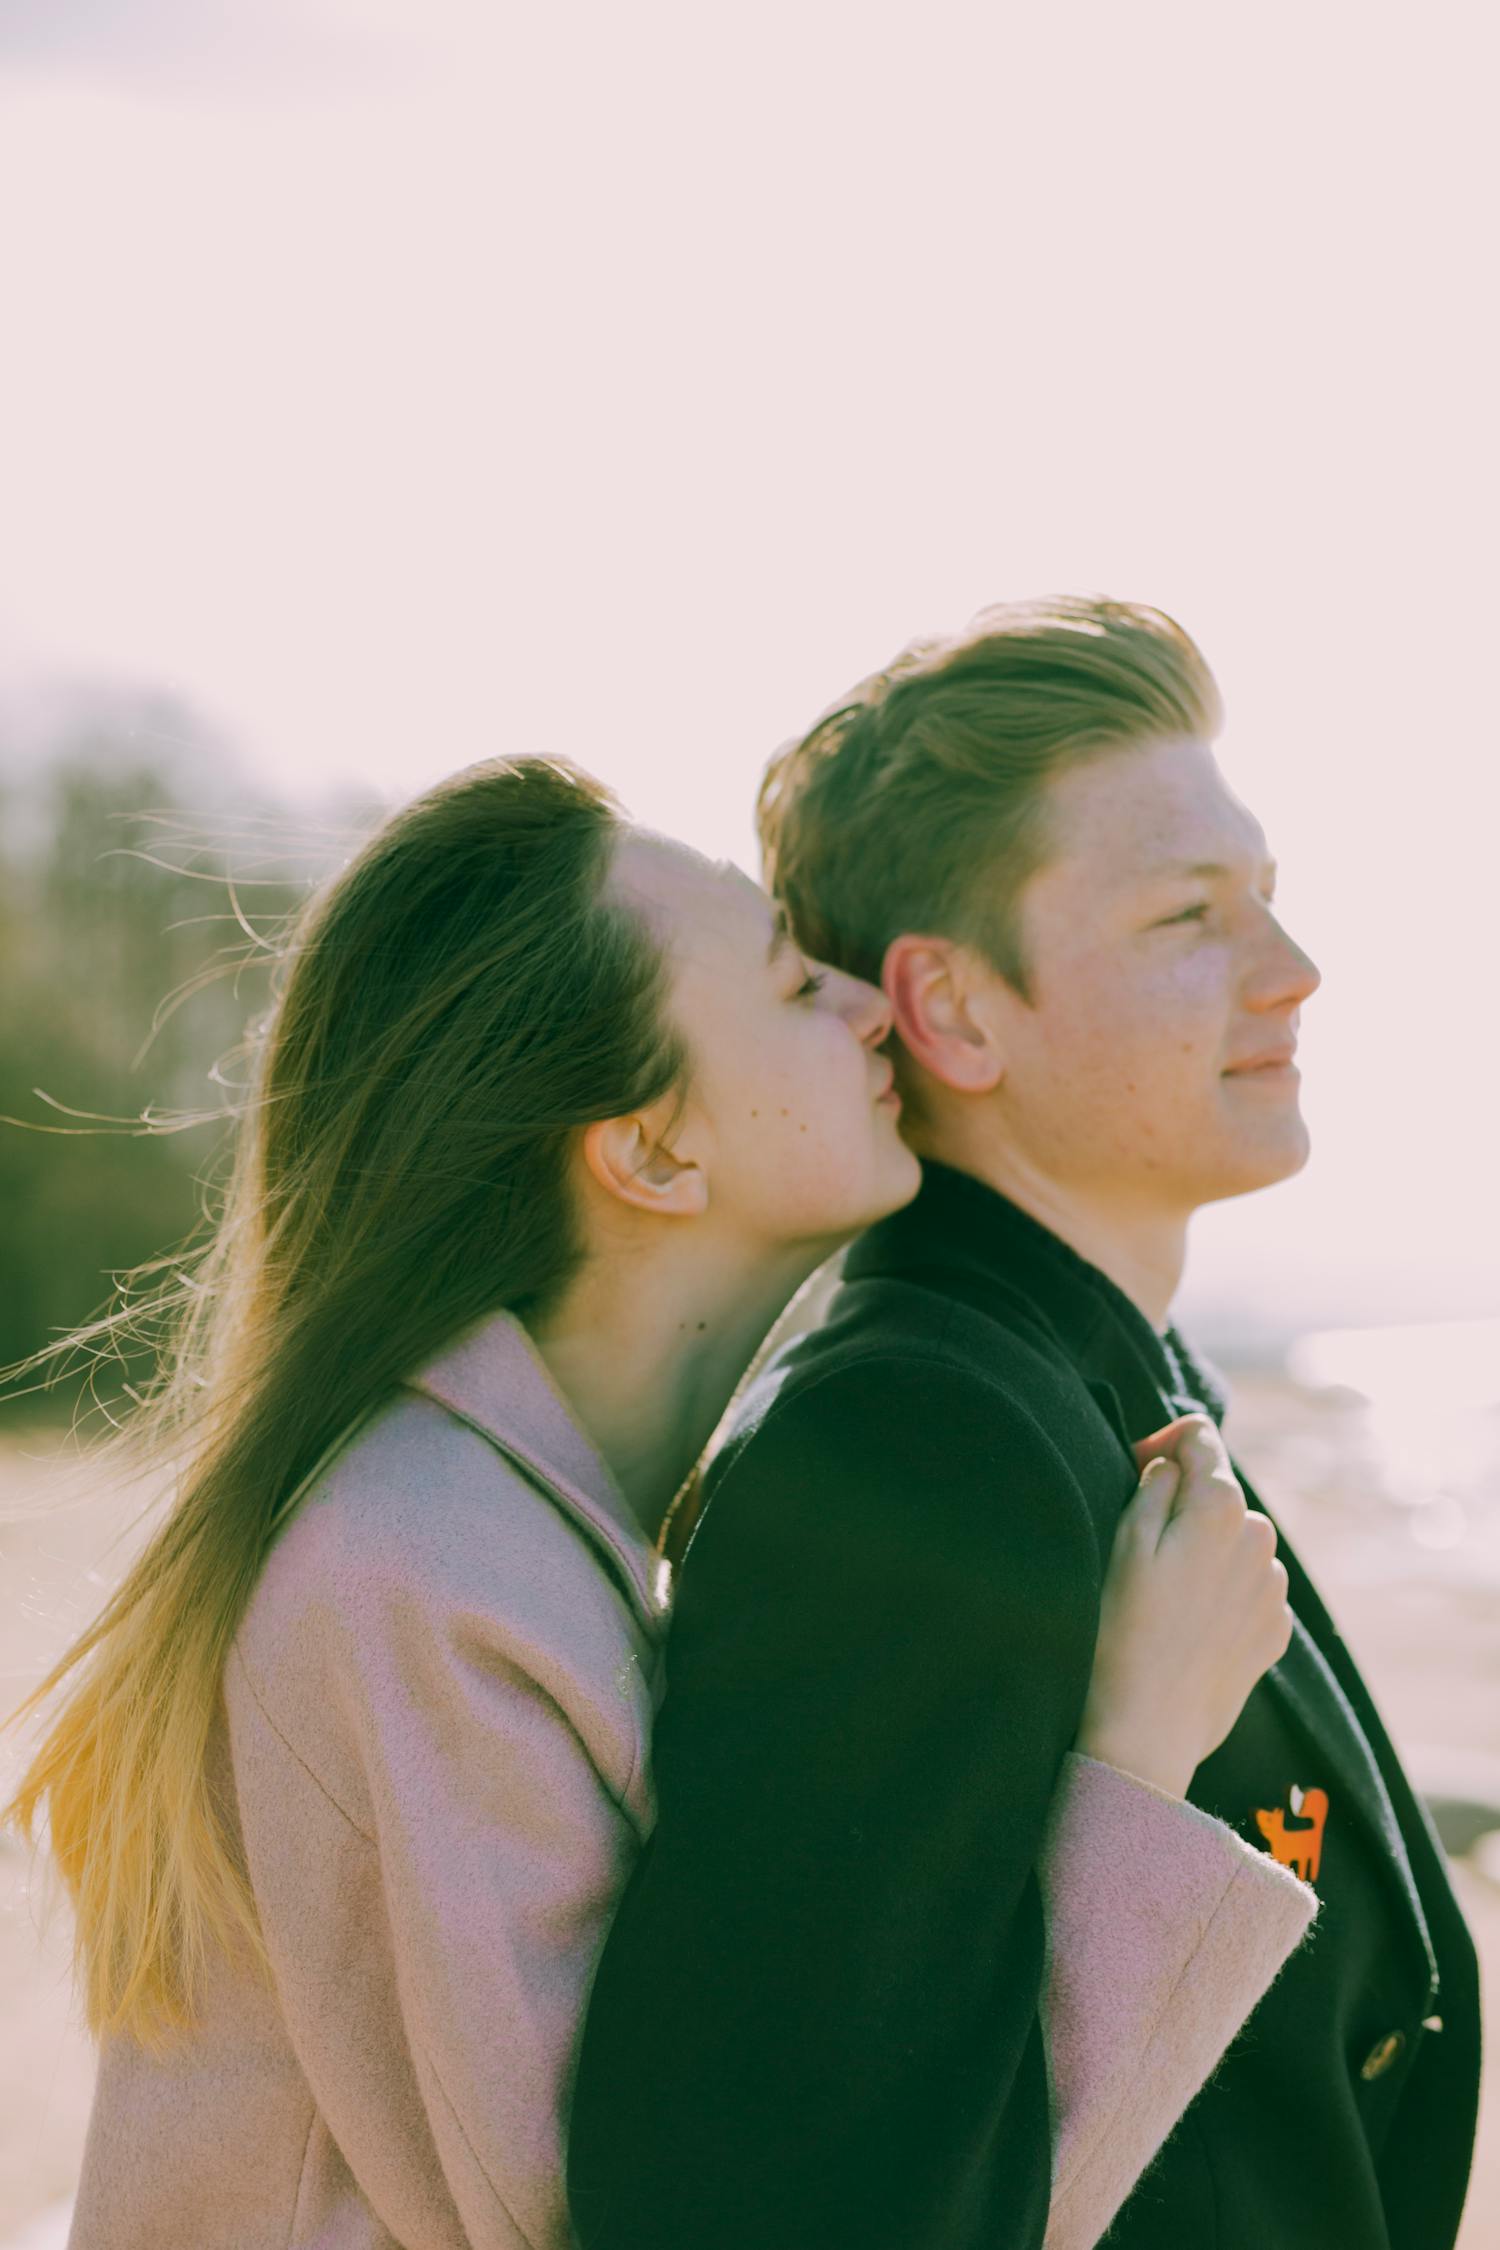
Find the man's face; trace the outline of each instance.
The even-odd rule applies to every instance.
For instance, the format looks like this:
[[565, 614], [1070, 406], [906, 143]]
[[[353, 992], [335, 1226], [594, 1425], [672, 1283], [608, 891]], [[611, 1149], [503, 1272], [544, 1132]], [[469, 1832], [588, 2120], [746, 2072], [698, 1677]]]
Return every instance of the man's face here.
[[1321, 981], [1316, 967], [1281, 928], [1270, 905], [1275, 873], [1260, 826], [1227, 788], [1205, 743], [1188, 738], [1110, 753], [1063, 772], [1048, 788], [1051, 855], [1020, 895], [1021, 934], [1030, 971], [1031, 1007], [1008, 993], [1003, 1010], [1005, 1073], [1001, 1094], [1008, 1131], [1026, 1162], [1061, 1185], [1124, 1209], [1179, 1212], [1270, 1184], [1301, 1169], [1309, 1151], [1292, 1051], [1302, 1004]]

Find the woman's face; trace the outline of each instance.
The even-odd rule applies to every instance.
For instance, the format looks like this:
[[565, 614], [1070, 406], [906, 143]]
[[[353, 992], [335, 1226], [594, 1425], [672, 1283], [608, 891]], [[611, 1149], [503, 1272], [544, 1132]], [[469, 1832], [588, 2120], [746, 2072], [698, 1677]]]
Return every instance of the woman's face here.
[[667, 1139], [674, 1156], [701, 1167], [713, 1220], [750, 1246], [841, 1240], [912, 1198], [920, 1181], [919, 1165], [900, 1137], [890, 1061], [880, 1050], [892, 1027], [889, 1007], [879, 988], [807, 959], [791, 938], [778, 908], [749, 876], [664, 838], [638, 830], [628, 832], [616, 849], [611, 885], [647, 920], [670, 961], [672, 1017], [690, 1052], [690, 1081], [684, 1110]]

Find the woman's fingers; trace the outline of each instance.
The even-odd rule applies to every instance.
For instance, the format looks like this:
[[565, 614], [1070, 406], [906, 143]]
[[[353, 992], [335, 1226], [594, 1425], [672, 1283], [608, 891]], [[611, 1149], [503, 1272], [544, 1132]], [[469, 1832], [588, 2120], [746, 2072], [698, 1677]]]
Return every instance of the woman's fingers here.
[[1198, 1423], [1213, 1428], [1209, 1418], [1200, 1413], [1178, 1417], [1158, 1431], [1135, 1443], [1132, 1448], [1138, 1470], [1143, 1472], [1153, 1458], [1175, 1459], [1178, 1443], [1188, 1429]]
[[1180, 1475], [1176, 1462], [1160, 1455], [1147, 1463], [1136, 1492], [1122, 1513], [1119, 1529], [1154, 1552], [1170, 1515], [1179, 1487]]
[[1079, 1746], [1180, 1795], [1197, 1764], [1224, 1739], [1259, 1676], [1286, 1652], [1292, 1629], [1286, 1568], [1276, 1555], [1276, 1528], [1261, 1510], [1249, 1508], [1220, 1433], [1210, 1417], [1200, 1413], [1181, 1417], [1134, 1449], [1143, 1469], [1140, 1484], [1123, 1511], [1101, 1594], [1100, 1628]]

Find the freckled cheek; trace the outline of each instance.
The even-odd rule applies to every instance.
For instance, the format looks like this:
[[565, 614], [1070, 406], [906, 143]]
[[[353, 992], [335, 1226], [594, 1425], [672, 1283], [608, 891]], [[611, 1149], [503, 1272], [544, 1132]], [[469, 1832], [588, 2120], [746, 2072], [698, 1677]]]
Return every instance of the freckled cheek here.
[[1153, 1056], [1158, 1075], [1180, 1078], [1199, 1075], [1203, 1066], [1213, 1063], [1222, 1045], [1226, 1011], [1220, 980], [1210, 974], [1185, 975], [1154, 998], [1142, 1018], [1143, 1039]]
[[1230, 960], [1224, 948], [1208, 945], [1201, 948], [1182, 963], [1178, 974], [1163, 991], [1161, 1006], [1194, 1017], [1203, 1027], [1221, 1021], [1231, 1004], [1233, 985]]
[[755, 1155], [757, 1168], [793, 1165], [805, 1179], [815, 1168], [847, 1169], [856, 1148], [872, 1136], [873, 1101], [869, 1091], [870, 1069], [862, 1049], [842, 1033], [809, 1043], [792, 1057], [745, 1073], [734, 1109]]
[[1112, 1105], [1123, 1103], [1145, 1131], [1152, 1134], [1201, 1094], [1207, 1068], [1217, 1051], [1216, 1039], [1192, 1020], [1191, 1011], [1149, 1010], [1133, 1015], [1123, 1006], [1115, 1014], [1101, 1013], [1079, 1030], [1073, 1076], [1079, 1095]]
[[813, 1151], [847, 1137], [847, 1104], [842, 1119], [831, 1103], [826, 1089], [792, 1072], [763, 1076], [737, 1106], [745, 1135], [760, 1164], [803, 1163]]
[[1103, 992], [1067, 1026], [1066, 1036], [1050, 1033], [1043, 1043], [1044, 1056], [1049, 1053], [1083, 1091], [1093, 1087], [1102, 1093], [1132, 1090], [1155, 1073], [1161, 1045], [1161, 1018], [1155, 1009], [1140, 1009], [1136, 996], [1127, 991], [1114, 993]]
[[780, 1121], [780, 1148], [789, 1171], [795, 1171], [806, 1185], [817, 1185], [818, 1192], [837, 1201], [870, 1160], [878, 1131], [877, 1112], [862, 1083], [839, 1082], [830, 1072], [830, 1082], [799, 1108], [793, 1105], [785, 1122]]

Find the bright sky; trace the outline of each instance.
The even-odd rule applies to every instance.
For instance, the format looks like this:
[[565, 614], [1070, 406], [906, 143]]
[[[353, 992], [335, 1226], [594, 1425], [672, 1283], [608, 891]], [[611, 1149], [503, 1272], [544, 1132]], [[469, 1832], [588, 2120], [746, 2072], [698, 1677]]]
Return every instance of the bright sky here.
[[612, 781], [639, 816], [755, 868], [748, 806], [766, 752], [915, 631], [957, 624], [988, 599], [1099, 590], [1161, 603], [1201, 640], [1230, 705], [1222, 759], [1281, 857], [1286, 919], [1325, 971], [1302, 1038], [1315, 1161], [1300, 1181], [1201, 1219], [1190, 1296], [1322, 1322], [1500, 1311], [1496, 1030], [1495, 407], [1493, 21], [1464, 0], [1413, 10], [1298, 6], [837, 4], [512, 6], [388, 0], [39, 0], [0, 16], [0, 705], [63, 673], [174, 689], [228, 734], [274, 787], [303, 793], [348, 777], [396, 797], [494, 750], [562, 749]]

